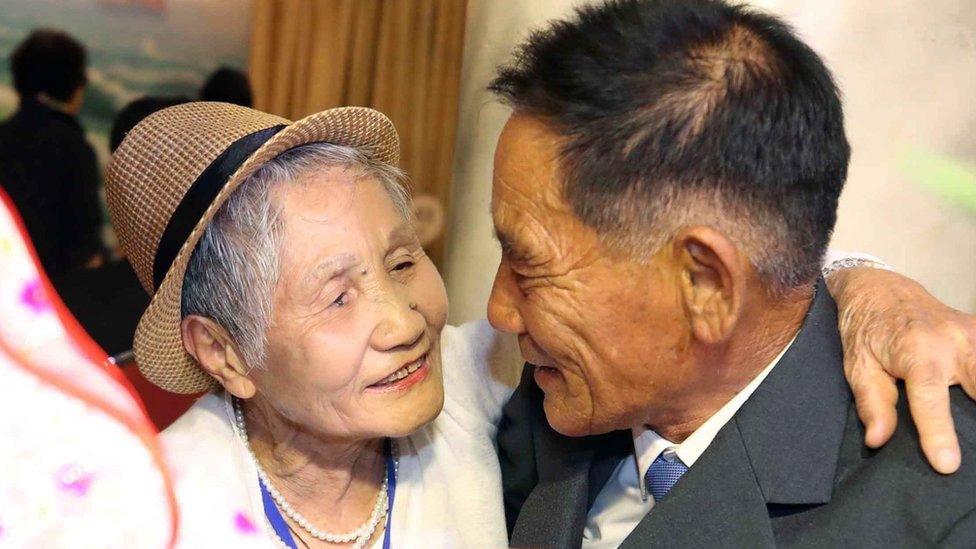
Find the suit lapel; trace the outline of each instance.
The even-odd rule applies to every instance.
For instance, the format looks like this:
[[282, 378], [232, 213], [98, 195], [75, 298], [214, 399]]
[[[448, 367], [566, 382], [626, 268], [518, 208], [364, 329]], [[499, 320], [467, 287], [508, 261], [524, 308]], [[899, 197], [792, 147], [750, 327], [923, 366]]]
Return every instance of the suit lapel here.
[[[564, 437], [547, 426], [535, 430], [534, 436], [539, 481], [522, 506], [511, 537], [511, 547], [578, 547], [585, 523], [588, 495], [588, 475], [596, 446], [588, 443], [588, 438]], [[546, 421], [544, 414], [541, 421]]]
[[850, 390], [843, 374], [843, 350], [837, 326], [836, 306], [822, 281], [817, 285], [816, 296], [800, 333], [780, 362], [735, 416], [757, 480], [767, 502], [771, 504], [796, 505], [824, 504], [830, 501], [851, 400]]
[[759, 547], [776, 545], [768, 512], [771, 505], [819, 505], [830, 501], [850, 403], [850, 393], [843, 375], [843, 352], [837, 328], [836, 306], [821, 280], [817, 285], [815, 298], [800, 333], [774, 369], [734, 417], [719, 433], [708, 449], [674, 487], [667, 498], [657, 504], [625, 541], [623, 547], [656, 546], [736, 546]]

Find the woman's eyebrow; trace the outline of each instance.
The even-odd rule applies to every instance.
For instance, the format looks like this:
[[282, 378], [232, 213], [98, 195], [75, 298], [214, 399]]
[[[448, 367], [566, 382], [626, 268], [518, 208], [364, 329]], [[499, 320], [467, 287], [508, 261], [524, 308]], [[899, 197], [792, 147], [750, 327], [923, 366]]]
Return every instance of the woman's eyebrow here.
[[393, 228], [388, 235], [387, 239], [388, 245], [388, 250], [392, 250], [400, 246], [409, 245], [419, 242], [416, 231], [410, 222], [404, 221]]
[[305, 283], [307, 284], [324, 282], [346, 272], [360, 263], [356, 255], [349, 253], [341, 253], [329, 257], [321, 261], [313, 268], [308, 271], [305, 277]]

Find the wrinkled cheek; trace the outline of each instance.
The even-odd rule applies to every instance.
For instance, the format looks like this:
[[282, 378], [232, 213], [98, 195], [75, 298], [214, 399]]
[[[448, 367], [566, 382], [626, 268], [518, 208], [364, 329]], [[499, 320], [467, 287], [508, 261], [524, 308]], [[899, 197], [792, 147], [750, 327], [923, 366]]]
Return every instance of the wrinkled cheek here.
[[573, 388], [574, 381], [567, 379], [565, 391], [547, 391], [545, 396], [544, 405], [546, 415], [552, 427], [564, 434], [570, 436], [577, 436], [589, 434], [593, 418], [593, 404], [586, 390], [582, 390], [578, 387]]
[[608, 378], [615, 372], [608, 368], [608, 363], [602, 360], [602, 355], [580, 336], [576, 335], [566, 342], [565, 355], [560, 363], [564, 368], [564, 377], [566, 381], [567, 404], [573, 407], [567, 413], [574, 415], [579, 423], [586, 425], [587, 433], [593, 425], [602, 421], [603, 411], [614, 408], [613, 395], [604, 394], [610, 385]]
[[432, 372], [436, 375], [438, 379], [442, 379], [443, 371], [443, 360], [441, 352], [441, 344], [439, 338], [435, 338], [429, 352], [429, 360]]
[[294, 420], [303, 424], [311, 426], [322, 432], [332, 434], [342, 434], [354, 432], [358, 424], [362, 422], [362, 415], [376, 412], [369, 408], [361, 393], [351, 388], [347, 388], [327, 394], [310, 386], [305, 395], [305, 400], [296, 400], [289, 405], [295, 415]]
[[570, 368], [562, 369], [563, 378], [565, 381], [566, 397], [576, 401], [590, 403], [592, 392], [588, 379], [576, 371]]
[[410, 285], [410, 297], [412, 302], [417, 304], [419, 309], [426, 319], [430, 326], [439, 330], [445, 325], [448, 313], [448, 300], [445, 286], [441, 277], [432, 263], [426, 261], [414, 283]]
[[551, 351], [547, 350], [559, 366], [567, 381], [568, 391], [576, 398], [589, 398], [591, 391], [589, 386], [594, 380], [592, 374], [593, 354], [582, 337], [572, 330], [560, 325], [551, 327], [547, 333], [555, 334], [555, 338], [551, 338]]
[[269, 395], [278, 410], [292, 420], [304, 424], [314, 424], [323, 429], [325, 417], [335, 416], [335, 410], [343, 408], [343, 403], [351, 403], [348, 407], [359, 404], [361, 393], [358, 389], [358, 373], [362, 355], [357, 349], [346, 348], [326, 338], [303, 343], [308, 348], [318, 348], [316, 353], [291, 353], [288, 362], [282, 362], [263, 373]]

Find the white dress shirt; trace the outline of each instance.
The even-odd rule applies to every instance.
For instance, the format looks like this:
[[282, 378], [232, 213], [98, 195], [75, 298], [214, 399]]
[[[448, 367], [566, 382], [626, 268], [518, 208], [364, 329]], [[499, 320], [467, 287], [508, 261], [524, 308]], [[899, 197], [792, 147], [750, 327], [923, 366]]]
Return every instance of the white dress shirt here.
[[618, 465], [596, 499], [588, 514], [582, 544], [583, 549], [617, 548], [644, 517], [654, 507], [654, 498], [647, 491], [643, 478], [653, 461], [663, 453], [667, 460], [678, 458], [690, 469], [711, 443], [719, 432], [747, 400], [769, 374], [791, 345], [792, 340], [755, 378], [680, 444], [676, 444], [641, 426], [632, 429], [634, 453]]

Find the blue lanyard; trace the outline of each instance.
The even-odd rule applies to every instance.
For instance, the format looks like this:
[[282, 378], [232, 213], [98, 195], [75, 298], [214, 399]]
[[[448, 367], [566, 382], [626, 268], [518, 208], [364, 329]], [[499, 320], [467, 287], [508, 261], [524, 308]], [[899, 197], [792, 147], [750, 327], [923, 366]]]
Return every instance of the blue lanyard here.
[[[261, 491], [264, 510], [266, 517], [276, 534], [289, 549], [298, 549], [287, 525], [268, 489], [259, 478], [259, 484]], [[388, 507], [383, 545], [383, 549], [391, 549], [391, 525], [396, 486], [396, 470], [394, 460], [392, 456], [392, 442], [387, 438], [384, 447], [388, 492]]]
[[289, 549], [298, 549], [285, 521], [265, 485], [259, 480], [259, 485], [261, 489], [263, 506], [267, 518], [275, 533]]
[[386, 439], [384, 449], [386, 460], [386, 466], [388, 498], [388, 507], [385, 530], [384, 534], [383, 549], [391, 549], [391, 531], [393, 508], [397, 482], [396, 459], [393, 455], [393, 443], [391, 439]]

